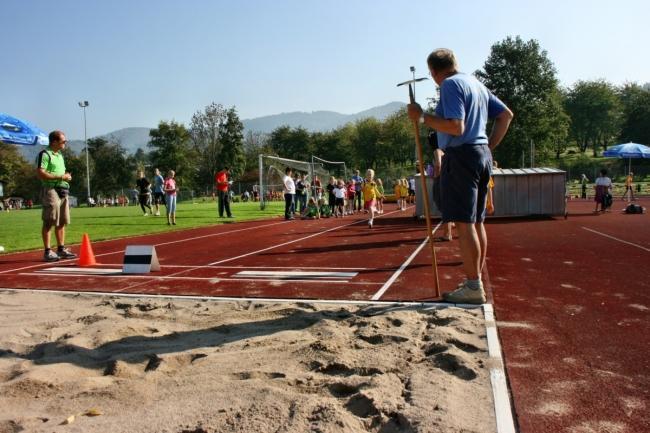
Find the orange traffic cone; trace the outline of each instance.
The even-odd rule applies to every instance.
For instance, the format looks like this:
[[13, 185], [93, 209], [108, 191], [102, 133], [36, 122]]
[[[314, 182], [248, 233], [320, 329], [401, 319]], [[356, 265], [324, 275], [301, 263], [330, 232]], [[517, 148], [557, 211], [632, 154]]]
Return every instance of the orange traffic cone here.
[[91, 266], [96, 265], [96, 261], [91, 245], [88, 235], [84, 232], [82, 239], [78, 264], [80, 266]]

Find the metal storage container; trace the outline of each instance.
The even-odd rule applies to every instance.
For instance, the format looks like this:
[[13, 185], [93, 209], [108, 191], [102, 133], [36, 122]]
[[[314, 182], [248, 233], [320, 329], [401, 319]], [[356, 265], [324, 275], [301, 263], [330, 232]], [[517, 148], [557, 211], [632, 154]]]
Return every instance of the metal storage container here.
[[[526, 216], [535, 215], [566, 216], [566, 175], [565, 171], [553, 168], [505, 169], [496, 169], [492, 170], [495, 186], [493, 192], [495, 211], [494, 216]], [[420, 175], [416, 175], [416, 216], [424, 216], [424, 210], [421, 187]], [[439, 217], [440, 213], [433, 203], [432, 196], [432, 178], [427, 176], [427, 189], [430, 197], [431, 215]]]

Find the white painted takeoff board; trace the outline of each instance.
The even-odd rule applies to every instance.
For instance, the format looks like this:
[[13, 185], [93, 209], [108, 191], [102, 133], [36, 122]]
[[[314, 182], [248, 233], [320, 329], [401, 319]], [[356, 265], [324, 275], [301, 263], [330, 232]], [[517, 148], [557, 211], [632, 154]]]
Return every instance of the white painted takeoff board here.
[[160, 266], [155, 247], [152, 245], [129, 245], [126, 247], [123, 265], [123, 273], [128, 274], [139, 274], [148, 273], [151, 271], [160, 271]]

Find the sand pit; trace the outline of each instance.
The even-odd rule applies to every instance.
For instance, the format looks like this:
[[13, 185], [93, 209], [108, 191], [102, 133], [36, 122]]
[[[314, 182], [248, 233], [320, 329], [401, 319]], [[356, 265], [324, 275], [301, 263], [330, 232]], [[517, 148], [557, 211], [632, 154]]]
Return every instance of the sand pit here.
[[496, 432], [489, 374], [484, 322], [482, 310], [441, 309], [326, 304], [225, 302], [23, 292], [0, 290], [0, 432], [194, 432], [442, 432]]

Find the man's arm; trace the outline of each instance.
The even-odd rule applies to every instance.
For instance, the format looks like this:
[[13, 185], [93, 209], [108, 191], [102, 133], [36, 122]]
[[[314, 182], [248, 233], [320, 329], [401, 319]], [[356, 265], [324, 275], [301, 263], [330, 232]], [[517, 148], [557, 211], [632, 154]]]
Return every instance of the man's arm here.
[[434, 114], [424, 113], [420, 105], [416, 103], [408, 105], [408, 115], [411, 120], [415, 121], [419, 121], [421, 115], [424, 115], [424, 124], [437, 131], [456, 136], [463, 135], [465, 127], [463, 119], [444, 119]]
[[505, 135], [514, 116], [511, 110], [506, 107], [496, 118], [493, 126], [492, 131], [488, 140], [488, 145], [491, 150], [494, 150], [500, 143]]
[[68, 172], [63, 175], [56, 175], [46, 171], [46, 170], [42, 168], [38, 168], [37, 171], [37, 175], [39, 179], [44, 180], [58, 180], [69, 181], [71, 180], [71, 176]]

